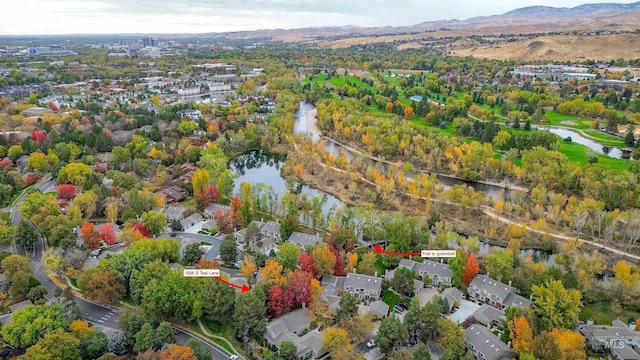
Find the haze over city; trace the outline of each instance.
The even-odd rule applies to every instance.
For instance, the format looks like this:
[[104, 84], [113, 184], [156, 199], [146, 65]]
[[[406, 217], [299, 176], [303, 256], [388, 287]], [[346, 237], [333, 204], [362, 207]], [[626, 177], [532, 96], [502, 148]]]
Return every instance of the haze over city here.
[[[149, 1], [102, 0], [29, 0], [25, 2], [4, 2], [3, 7], [3, 20], [0, 26], [0, 35], [100, 34], [147, 33], [193, 33], [238, 31], [263, 29], [353, 25], [360, 26], [393, 26], [410, 25], [426, 21], [445, 19], [462, 19], [499, 14], [521, 7], [538, 5], [560, 7], [573, 7], [584, 3], [579, 0], [535, 0], [511, 1], [489, 0], [481, 2], [458, 0], [437, 3], [418, 0], [398, 0], [393, 2], [374, 0], [364, 2], [356, 0], [272, 0], [213, 1], [197, 0], [172, 1], [166, 0]], [[631, 3], [627, 0], [603, 0], [602, 3]]]

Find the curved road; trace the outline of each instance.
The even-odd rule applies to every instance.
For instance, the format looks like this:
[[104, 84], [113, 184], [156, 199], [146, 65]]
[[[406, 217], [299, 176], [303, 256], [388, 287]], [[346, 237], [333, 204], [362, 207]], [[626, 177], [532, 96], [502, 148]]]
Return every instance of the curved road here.
[[[121, 331], [118, 324], [119, 309], [114, 307], [98, 304], [87, 300], [81, 297], [75, 296], [75, 302], [79, 307], [83, 314], [84, 319], [109, 332], [117, 332]], [[29, 255], [21, 245], [15, 245], [15, 252], [20, 255], [28, 257], [33, 269], [33, 274], [47, 290], [47, 299], [53, 298], [57, 287], [51, 280], [45, 271], [44, 267], [41, 262], [43, 252], [45, 248], [44, 240], [36, 228], [38, 234], [38, 238], [35, 244], [35, 251]], [[195, 336], [195, 338], [212, 349], [212, 360], [224, 360], [229, 359], [230, 355], [226, 350], [209, 340], [205, 341]], [[21, 216], [19, 209], [21, 203], [27, 195], [24, 195], [10, 211], [11, 221], [15, 226], [19, 223]], [[55, 180], [47, 180], [36, 185], [37, 189], [44, 193], [54, 191], [55, 187]], [[183, 345], [193, 336], [183, 330], [174, 327], [177, 333], [178, 344]]]

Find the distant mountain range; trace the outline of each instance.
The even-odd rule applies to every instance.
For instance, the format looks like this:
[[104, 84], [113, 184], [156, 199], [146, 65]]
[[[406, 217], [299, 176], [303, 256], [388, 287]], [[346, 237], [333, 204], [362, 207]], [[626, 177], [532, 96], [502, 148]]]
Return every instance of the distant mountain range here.
[[500, 15], [476, 17], [463, 20], [452, 19], [448, 20], [429, 21], [414, 25], [394, 27], [362, 27], [354, 26], [320, 27], [293, 29], [275, 29], [221, 33], [209, 33], [205, 36], [222, 37], [232, 39], [270, 38], [277, 40], [292, 41], [340, 36], [365, 36], [416, 33], [443, 29], [452, 30], [465, 30], [485, 28], [491, 28], [495, 34], [497, 29], [509, 29], [515, 32], [518, 27], [544, 25], [545, 29], [562, 28], [581, 25], [586, 20], [610, 18], [614, 23], [616, 17], [626, 17], [637, 15], [640, 20], [640, 1], [630, 4], [602, 3], [581, 5], [573, 8], [560, 8], [544, 6], [533, 6], [516, 9]]

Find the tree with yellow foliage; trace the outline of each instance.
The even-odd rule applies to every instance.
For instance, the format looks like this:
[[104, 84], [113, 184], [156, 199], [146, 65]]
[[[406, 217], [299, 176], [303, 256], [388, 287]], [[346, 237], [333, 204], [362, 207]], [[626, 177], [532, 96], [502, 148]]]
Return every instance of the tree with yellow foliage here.
[[585, 341], [584, 336], [576, 332], [570, 330], [556, 329], [551, 330], [550, 334], [557, 342], [562, 352], [562, 360], [581, 360], [586, 359]]
[[272, 259], [267, 259], [264, 267], [260, 271], [263, 281], [264, 286], [269, 289], [277, 285], [283, 286], [287, 284], [287, 279], [282, 274], [283, 270], [283, 266], [277, 261]]
[[240, 268], [241, 272], [245, 277], [249, 279], [253, 279], [254, 274], [257, 270], [257, 265], [255, 264], [253, 256], [249, 255], [245, 255], [243, 259], [243, 261]]
[[323, 340], [323, 348], [327, 350], [331, 355], [333, 355], [350, 348], [350, 342], [346, 330], [339, 328], [330, 328], [324, 333]]
[[615, 276], [612, 281], [616, 286], [616, 290], [624, 294], [631, 294], [635, 292], [638, 288], [640, 281], [640, 272], [637, 271], [637, 269], [633, 268], [625, 261], [618, 261], [613, 268]]
[[196, 169], [193, 174], [192, 179], [192, 186], [195, 194], [196, 193], [201, 192], [205, 186], [210, 184], [211, 180], [210, 175], [208, 171], [203, 169]]

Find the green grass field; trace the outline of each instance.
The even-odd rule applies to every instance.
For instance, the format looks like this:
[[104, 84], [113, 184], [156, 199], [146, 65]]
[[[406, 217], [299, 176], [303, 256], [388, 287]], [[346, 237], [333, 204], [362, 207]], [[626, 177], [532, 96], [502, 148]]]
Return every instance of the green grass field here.
[[617, 147], [625, 147], [624, 139], [622, 138], [611, 135], [592, 129], [588, 129], [583, 131], [593, 138], [597, 139], [598, 142], [604, 145], [612, 146]]
[[596, 325], [611, 325], [613, 320], [618, 319], [625, 321], [630, 318], [637, 319], [640, 315], [636, 310], [623, 306], [619, 315], [614, 314], [610, 303], [596, 303], [594, 304], [590, 304], [583, 307], [579, 317], [581, 321], [585, 322], [589, 319], [593, 319]]
[[[559, 151], [564, 154], [568, 157], [570, 161], [575, 162], [582, 164], [586, 164], [588, 162], [587, 155], [587, 148], [582, 145], [574, 143], [566, 143], [562, 142], [560, 146]], [[624, 170], [628, 168], [629, 162], [625, 160], [613, 158], [603, 154], [597, 154], [598, 159], [598, 163], [608, 168], [619, 170]]]
[[402, 302], [409, 303], [410, 299], [400, 297], [400, 296], [390, 291], [386, 291], [382, 298], [383, 302], [389, 305], [390, 309], [394, 309], [392, 308], [397, 304]]

